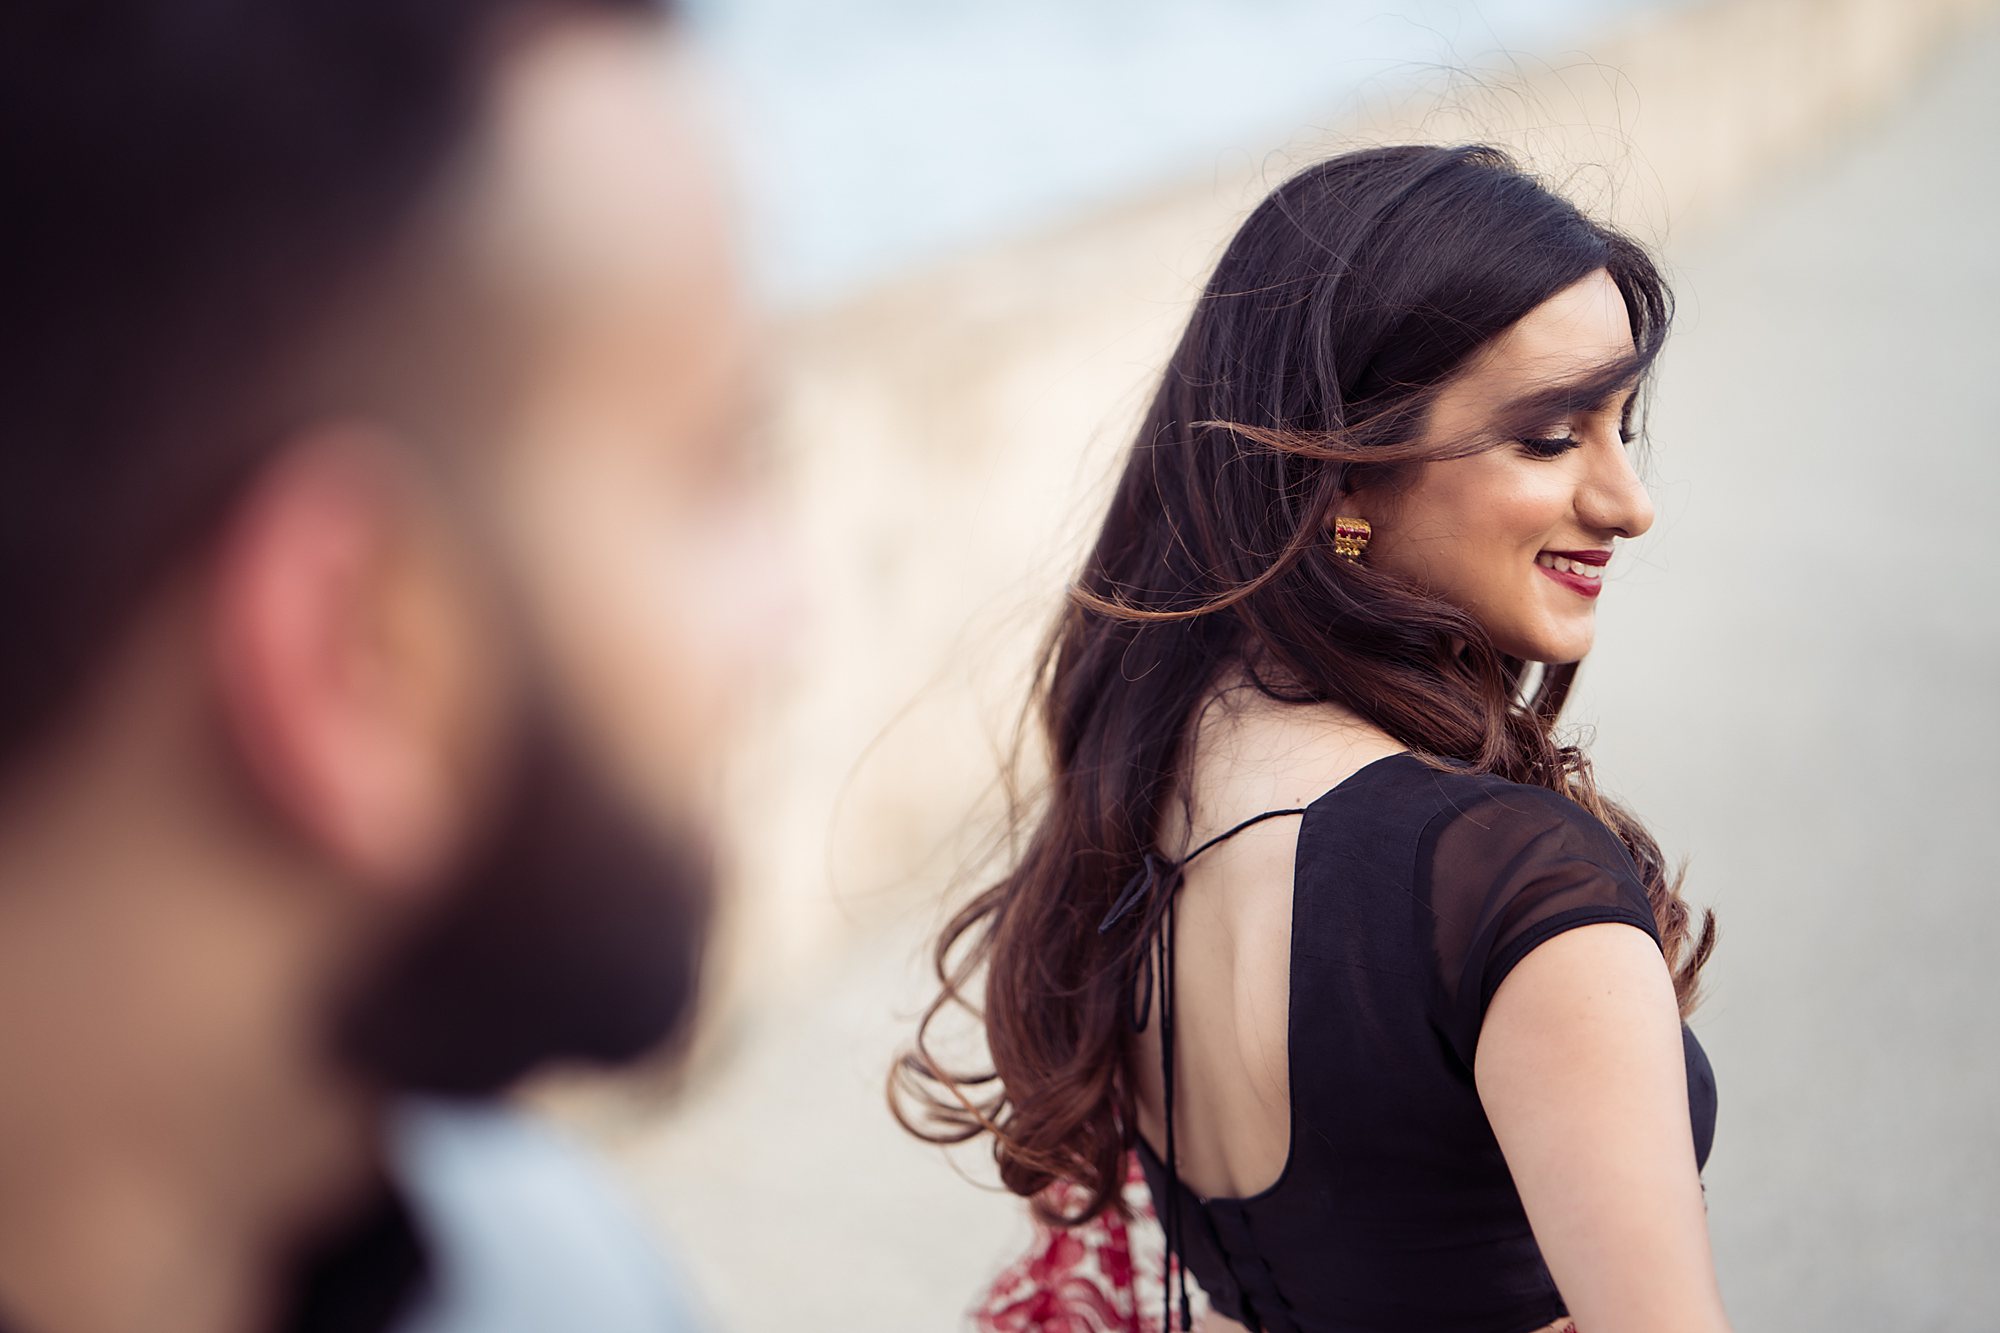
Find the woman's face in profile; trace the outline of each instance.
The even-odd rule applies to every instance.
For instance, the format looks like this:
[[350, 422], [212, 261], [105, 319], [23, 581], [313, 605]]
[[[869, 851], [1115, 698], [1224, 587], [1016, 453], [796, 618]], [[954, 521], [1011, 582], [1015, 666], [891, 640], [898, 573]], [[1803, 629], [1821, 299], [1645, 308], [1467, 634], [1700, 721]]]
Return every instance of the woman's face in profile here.
[[[1653, 521], [1653, 506], [1631, 463], [1624, 435], [1631, 395], [1626, 389], [1598, 406], [1548, 421], [1523, 437], [1466, 457], [1427, 462], [1402, 486], [1358, 490], [1339, 510], [1369, 519], [1374, 531], [1363, 560], [1413, 581], [1478, 618], [1500, 651], [1531, 661], [1563, 664], [1581, 659], [1593, 644], [1595, 606], [1617, 541], [1644, 534]], [[1506, 405], [1554, 384], [1577, 379], [1634, 355], [1627, 305], [1608, 273], [1601, 269], [1553, 296], [1484, 347], [1437, 396], [1426, 433], [1440, 442], [1488, 435]]]

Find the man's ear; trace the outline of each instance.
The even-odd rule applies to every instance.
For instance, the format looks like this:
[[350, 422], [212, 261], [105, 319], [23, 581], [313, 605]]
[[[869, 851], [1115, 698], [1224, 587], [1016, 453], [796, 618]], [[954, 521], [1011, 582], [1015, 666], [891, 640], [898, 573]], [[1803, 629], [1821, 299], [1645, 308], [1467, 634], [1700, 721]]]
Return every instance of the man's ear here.
[[333, 426], [299, 437], [253, 480], [223, 529], [213, 555], [210, 613], [215, 683], [225, 723], [256, 787], [293, 832], [350, 878], [388, 893], [409, 893], [436, 879], [470, 819], [466, 730], [479, 725], [474, 702], [491, 695], [469, 676], [484, 646], [467, 641], [476, 631], [440, 510], [414, 463], [383, 434], [363, 427]]

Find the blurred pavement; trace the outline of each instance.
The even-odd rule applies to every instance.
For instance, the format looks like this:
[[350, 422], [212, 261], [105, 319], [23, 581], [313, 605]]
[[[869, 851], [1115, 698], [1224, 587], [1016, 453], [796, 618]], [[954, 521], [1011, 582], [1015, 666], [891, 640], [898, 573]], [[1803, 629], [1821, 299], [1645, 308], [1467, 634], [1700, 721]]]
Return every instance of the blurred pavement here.
[[1712, 1057], [1719, 1085], [1718, 1135], [1705, 1178], [1724, 1292], [1738, 1329], [1990, 1331], [2000, 1327], [2000, 869], [2000, 564], [1993, 549], [2000, 498], [2000, 434], [1992, 410], [2000, 367], [2000, 31], [1990, 24], [1956, 47], [1905, 103], [1829, 159], [1769, 185], [1732, 226], [1673, 258], [1683, 313], [1661, 377], [1653, 485], [1660, 521], [1602, 601], [1600, 647], [1587, 666], [1573, 716], [1599, 723], [1598, 761], [1606, 781], [1647, 817], [1671, 854], [1690, 853], [1689, 895], [1716, 905], [1722, 929], [1709, 1000], [1691, 1020]]

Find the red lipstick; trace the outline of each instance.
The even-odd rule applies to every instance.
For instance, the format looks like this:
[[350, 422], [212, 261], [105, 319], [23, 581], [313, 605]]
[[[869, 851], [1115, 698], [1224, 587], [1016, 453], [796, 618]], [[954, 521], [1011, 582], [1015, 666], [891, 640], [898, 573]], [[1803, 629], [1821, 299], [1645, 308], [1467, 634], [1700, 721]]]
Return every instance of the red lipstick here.
[[[1588, 599], [1596, 599], [1602, 592], [1602, 576], [1588, 577], [1570, 571], [1554, 569], [1540, 563], [1538, 557], [1535, 566], [1539, 572], [1566, 588]], [[1610, 552], [1602, 550], [1550, 551], [1541, 553], [1561, 557], [1578, 564], [1600, 567], [1608, 563]]]

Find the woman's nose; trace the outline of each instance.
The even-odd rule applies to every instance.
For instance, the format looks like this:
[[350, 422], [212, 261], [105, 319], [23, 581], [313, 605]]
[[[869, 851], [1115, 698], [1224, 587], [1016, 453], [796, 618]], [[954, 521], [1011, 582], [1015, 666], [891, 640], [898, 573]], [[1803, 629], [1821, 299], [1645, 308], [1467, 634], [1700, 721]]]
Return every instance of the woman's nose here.
[[1602, 450], [1596, 452], [1596, 458], [1577, 500], [1579, 518], [1592, 529], [1614, 532], [1628, 539], [1640, 536], [1652, 527], [1655, 513], [1651, 497], [1633, 465], [1629, 448], [1614, 436]]

